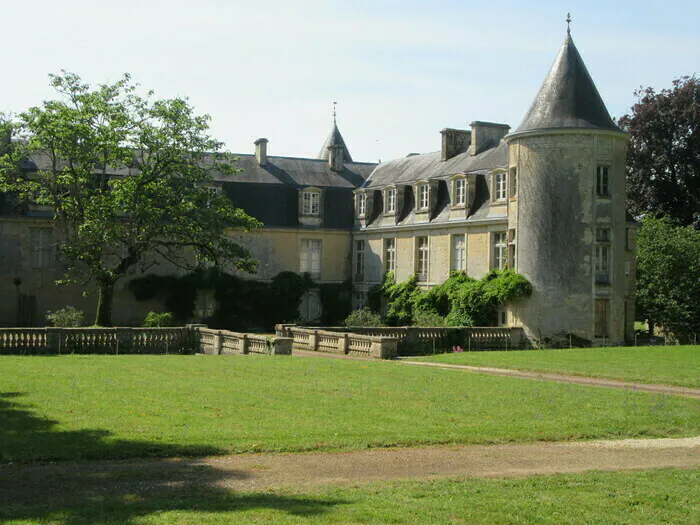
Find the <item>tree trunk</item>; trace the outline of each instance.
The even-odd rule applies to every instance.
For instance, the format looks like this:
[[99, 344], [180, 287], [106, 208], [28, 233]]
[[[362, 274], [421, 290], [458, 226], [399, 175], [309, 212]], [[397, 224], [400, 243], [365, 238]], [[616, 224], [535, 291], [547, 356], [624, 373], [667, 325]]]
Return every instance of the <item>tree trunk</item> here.
[[99, 326], [112, 326], [112, 308], [114, 289], [114, 281], [103, 281], [99, 283], [99, 292], [95, 324]]

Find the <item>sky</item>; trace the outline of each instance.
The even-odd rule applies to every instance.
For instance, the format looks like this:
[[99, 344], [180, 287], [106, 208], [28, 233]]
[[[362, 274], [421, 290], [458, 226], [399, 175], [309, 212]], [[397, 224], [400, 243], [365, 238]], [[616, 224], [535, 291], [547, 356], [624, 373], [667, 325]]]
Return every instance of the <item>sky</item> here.
[[649, 86], [662, 90], [679, 76], [696, 74], [700, 68], [700, 2], [643, 0], [530, 1], [376, 0], [325, 1], [241, 0], [0, 0], [0, 44], [4, 72], [0, 86], [0, 112], [17, 113], [55, 97], [47, 76], [67, 69], [92, 84], [113, 83], [124, 73], [160, 98], [187, 97], [198, 113], [211, 114], [211, 134], [235, 153], [254, 153], [254, 139], [268, 137], [268, 155], [316, 158], [332, 126], [333, 101], [337, 101], [337, 123], [354, 160], [369, 162], [440, 150], [440, 130], [446, 127], [465, 129], [475, 120], [505, 123], [516, 129], [526, 113], [565, 38], [567, 11], [572, 13], [571, 35], [612, 116], [621, 117], [636, 102], [635, 89]]

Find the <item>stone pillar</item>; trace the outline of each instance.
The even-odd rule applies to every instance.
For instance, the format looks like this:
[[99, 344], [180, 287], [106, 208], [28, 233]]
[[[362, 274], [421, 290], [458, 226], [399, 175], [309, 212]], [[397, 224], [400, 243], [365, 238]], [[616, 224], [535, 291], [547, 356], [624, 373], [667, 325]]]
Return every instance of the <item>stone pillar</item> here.
[[248, 335], [246, 334], [242, 334], [241, 341], [241, 354], [248, 354], [249, 352], [249, 342]]
[[292, 353], [293, 339], [285, 337], [276, 337], [271, 340], [272, 355], [291, 355]]
[[342, 354], [347, 354], [348, 352], [349, 345], [348, 344], [348, 335], [347, 333], [343, 333], [339, 335], [338, 344], [338, 352]]

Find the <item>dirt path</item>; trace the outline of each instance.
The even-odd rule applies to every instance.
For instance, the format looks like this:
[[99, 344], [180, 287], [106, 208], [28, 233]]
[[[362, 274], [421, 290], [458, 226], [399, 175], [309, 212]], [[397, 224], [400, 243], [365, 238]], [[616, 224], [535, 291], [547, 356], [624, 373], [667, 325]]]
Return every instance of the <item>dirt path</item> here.
[[66, 463], [0, 466], [0, 505], [9, 502], [32, 504], [45, 499], [57, 501], [77, 494], [88, 498], [103, 495], [140, 495], [155, 490], [192, 487], [216, 490], [259, 491], [274, 488], [306, 488], [321, 484], [339, 484], [405, 478], [423, 479], [448, 476], [498, 477], [580, 472], [591, 470], [621, 470], [669, 467], [700, 468], [700, 436], [696, 438], [519, 444], [482, 446], [452, 446], [375, 450], [341, 453], [285, 454], [250, 454], [213, 458]]
[[[549, 381], [629, 390], [685, 396], [700, 399], [700, 389], [685, 387], [666, 385], [629, 382], [617, 380], [543, 372], [464, 365], [457, 365], [400, 359], [394, 362], [408, 365], [467, 371], [483, 374]], [[357, 360], [368, 360], [364, 357], [299, 350], [295, 349], [293, 355], [304, 357], [312, 357], [335, 358]]]

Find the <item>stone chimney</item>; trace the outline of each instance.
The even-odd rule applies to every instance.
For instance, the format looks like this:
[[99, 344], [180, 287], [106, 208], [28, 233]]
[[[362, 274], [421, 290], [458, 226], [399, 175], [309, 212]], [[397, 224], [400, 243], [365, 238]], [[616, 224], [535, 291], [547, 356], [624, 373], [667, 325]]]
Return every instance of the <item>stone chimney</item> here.
[[441, 160], [444, 161], [448, 160], [461, 153], [466, 152], [470, 144], [471, 138], [471, 131], [454, 129], [450, 128], [446, 128], [440, 131], [442, 137]]
[[503, 137], [508, 133], [510, 126], [503, 124], [487, 122], [475, 121], [470, 124], [471, 128], [471, 155], [477, 155], [485, 150], [496, 146]]
[[344, 168], [344, 144], [335, 144], [328, 147], [329, 155], [328, 161], [331, 170], [338, 172], [342, 172]]
[[255, 154], [257, 161], [260, 166], [264, 166], [267, 161], [267, 147], [268, 139], [264, 138], [259, 138], [254, 142], [255, 148]]

